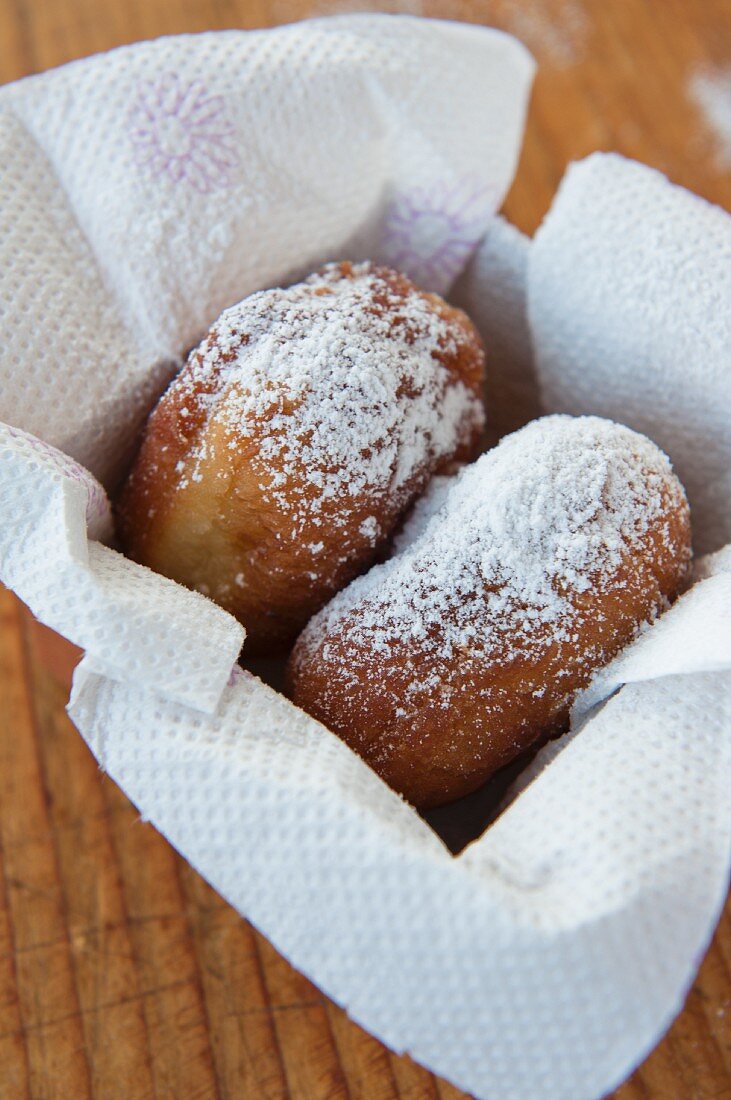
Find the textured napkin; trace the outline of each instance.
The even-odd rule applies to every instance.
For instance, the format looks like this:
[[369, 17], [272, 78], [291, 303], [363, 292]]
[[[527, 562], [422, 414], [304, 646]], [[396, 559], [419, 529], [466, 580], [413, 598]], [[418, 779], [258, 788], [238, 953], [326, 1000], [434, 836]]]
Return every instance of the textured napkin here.
[[111, 510], [105, 491], [92, 475], [78, 463], [36, 437], [0, 423], [0, 578], [20, 595], [39, 619], [85, 649], [87, 663], [107, 675], [153, 686], [163, 694], [200, 710], [214, 709], [243, 643], [244, 631], [234, 618], [199, 594], [186, 589], [129, 560], [98, 540], [108, 540], [112, 532]]
[[454, 859], [427, 826], [332, 734], [246, 673], [238, 673], [215, 714], [191, 722], [191, 713], [148, 690], [85, 673], [82, 666], [70, 712], [102, 764], [179, 851], [292, 961], [369, 1031], [480, 1097], [561, 1100], [598, 1098], [624, 1078], [655, 1043], [679, 1010], [725, 898], [731, 831], [730, 674], [673, 676], [622, 688], [480, 839]]
[[[93, 506], [109, 512], [101, 485], [114, 486], [130, 459], [141, 423], [182, 355], [202, 337], [221, 310], [254, 290], [298, 276], [328, 259], [371, 257], [405, 268], [427, 286], [444, 290], [465, 264], [513, 177], [533, 67], [525, 48], [502, 33], [447, 23], [367, 16], [315, 21], [265, 32], [210, 34], [159, 40], [88, 59], [0, 90], [0, 402], [1, 490], [4, 501], [0, 574], [44, 621], [88, 650], [97, 668], [113, 676], [132, 676], [197, 709], [213, 709], [243, 641], [243, 629], [220, 609], [83, 538], [86, 484]], [[54, 461], [48, 443], [88, 468], [72, 484], [42, 477]], [[89, 531], [92, 540], [109, 537], [108, 522]]]
[[407, 270], [428, 287], [443, 291], [461, 270], [510, 183], [516, 163], [533, 65], [522, 45], [502, 33], [463, 25], [392, 17], [357, 16], [304, 23], [264, 32], [230, 32], [164, 39], [112, 51], [0, 89], [0, 290], [0, 317], [5, 338], [0, 353], [0, 418], [33, 433], [79, 460], [107, 485], [117, 479], [131, 452], [136, 428], [172, 372], [172, 364], [202, 337], [221, 310], [255, 290], [300, 276], [327, 259], [376, 258]]
[[534, 239], [528, 278], [528, 307], [536, 348], [536, 366], [546, 409], [573, 413], [590, 412], [624, 422], [654, 439], [670, 456], [687, 489], [693, 515], [696, 550], [711, 551], [731, 541], [731, 218], [722, 210], [670, 183], [664, 176], [616, 155], [596, 154], [568, 171], [550, 213]]
[[[538, 316], [552, 289], [536, 246], [498, 219], [487, 225], [514, 168], [531, 66], [522, 48], [501, 34], [423, 21], [357, 16], [268, 32], [162, 40], [84, 62], [0, 91], [0, 116], [15, 156], [0, 177], [0, 296], [6, 342], [0, 353], [0, 418], [9, 421], [0, 443], [0, 574], [47, 621], [88, 649], [76, 675], [70, 713], [103, 766], [186, 858], [300, 968], [370, 1031], [479, 1096], [560, 1100], [600, 1097], [633, 1069], [677, 1013], [724, 901], [729, 862], [731, 754], [728, 551], [700, 562], [697, 585], [597, 679], [577, 706], [573, 732], [542, 753], [499, 821], [455, 859], [434, 832], [337, 738], [234, 662], [242, 631], [225, 613], [102, 546], [111, 533], [105, 486], [119, 478], [137, 426], [174, 364], [223, 306], [252, 289], [294, 275], [326, 258], [373, 255], [442, 290], [460, 273], [487, 228], [454, 293], [470, 307], [493, 353], [492, 405], [495, 426], [514, 426], [537, 411], [536, 366], [543, 373], [551, 345]], [[558, 328], [568, 352], [593, 328], [580, 302]], [[638, 257], [631, 273], [651, 292], [657, 275], [654, 249]], [[660, 355], [650, 365], [640, 354], [646, 331], [627, 350], [642, 371], [670, 369]], [[588, 201], [576, 214], [576, 235], [590, 241], [594, 214]], [[630, 235], [637, 187], [627, 192], [617, 231]], [[599, 172], [593, 186], [598, 205], [617, 182]], [[724, 292], [714, 268], [709, 294]], [[692, 223], [697, 201], [682, 193]]]
[[541, 414], [542, 410], [533, 358], [532, 342], [527, 307], [527, 275], [531, 241], [500, 216], [493, 220], [464, 271], [452, 289], [451, 298], [465, 310], [478, 327], [488, 344], [489, 368], [486, 383], [486, 399], [489, 411], [487, 427], [491, 443], [503, 435], [520, 427]]

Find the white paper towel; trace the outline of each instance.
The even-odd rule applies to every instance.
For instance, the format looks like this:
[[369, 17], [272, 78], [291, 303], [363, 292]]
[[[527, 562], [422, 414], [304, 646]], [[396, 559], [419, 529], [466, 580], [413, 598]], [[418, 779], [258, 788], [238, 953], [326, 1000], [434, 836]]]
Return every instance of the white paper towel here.
[[536, 349], [536, 365], [546, 409], [573, 413], [588, 412], [616, 419], [650, 436], [669, 454], [687, 490], [693, 516], [696, 549], [706, 553], [731, 541], [731, 251], [731, 219], [724, 211], [672, 184], [661, 174], [616, 155], [596, 154], [568, 170], [555, 201], [532, 245], [528, 279], [528, 307]]
[[199, 594], [186, 589], [129, 560], [99, 541], [110, 538], [112, 525], [110, 504], [101, 485], [78, 463], [33, 436], [0, 423], [0, 576], [42, 621], [87, 650], [86, 661], [101, 673], [154, 687], [163, 694], [202, 711], [214, 709], [243, 643], [244, 629], [229, 614]]
[[[373, 1033], [481, 1097], [581, 1100], [598, 1097], [623, 1078], [653, 1045], [679, 1008], [722, 904], [729, 867], [731, 732], [725, 557], [717, 554], [699, 570], [700, 584], [596, 681], [584, 702], [581, 731], [546, 750], [552, 757], [494, 826], [455, 860], [425, 823], [332, 734], [249, 674], [232, 667], [242, 630], [211, 603], [126, 561], [108, 547], [109, 506], [98, 480], [47, 444], [61, 446], [109, 485], [120, 474], [132, 434], [171, 365], [224, 306], [250, 290], [346, 253], [392, 260], [438, 287], [459, 273], [513, 171], [530, 71], [527, 55], [503, 35], [426, 21], [356, 17], [255, 34], [230, 33], [143, 44], [2, 90], [0, 110], [19, 158], [0, 178], [0, 265], [0, 294], [8, 343], [0, 355], [0, 415], [9, 421], [0, 446], [0, 572], [44, 620], [88, 648], [75, 680], [71, 714], [102, 764], [180, 851], [299, 967]], [[530, 283], [532, 316], [554, 294], [536, 248], [504, 223], [494, 223], [456, 290], [497, 348], [499, 418], [516, 417], [515, 395], [533, 402], [525, 288]], [[572, 318], [560, 321], [562, 345], [582, 344], [589, 324], [579, 299]], [[654, 255], [637, 256], [644, 286], [654, 287]], [[12, 201], [26, 228], [19, 235], [2, 220]], [[577, 211], [579, 238], [591, 238], [589, 205]], [[538, 320], [533, 331], [539, 367], [549, 359]], [[37, 185], [49, 198], [36, 209], [31, 192]], [[634, 187], [623, 206], [630, 231]], [[707, 293], [723, 292], [714, 268]], [[703, 403], [694, 424], [703, 432]]]
[[450, 298], [467, 312], [484, 336], [488, 346], [489, 368], [486, 383], [486, 399], [489, 411], [487, 430], [490, 443], [496, 442], [502, 435], [517, 429], [542, 413], [538, 389], [527, 310], [527, 274], [531, 242], [513, 226], [498, 215], [492, 222], [463, 273], [453, 287]]
[[[114, 482], [128, 460], [136, 429], [178, 358], [197, 342], [222, 310], [253, 291], [310, 271], [325, 259], [370, 258], [396, 262], [435, 290], [444, 290], [464, 265], [509, 185], [516, 164], [533, 64], [521, 44], [499, 32], [456, 24], [390, 17], [355, 16], [314, 21], [264, 32], [230, 32], [156, 40], [84, 60], [0, 89], [0, 249], [4, 260], [0, 320], [10, 339], [0, 349], [0, 418], [40, 436], [87, 465], [105, 484]], [[72, 398], [61, 364], [76, 380]]]
[[731, 828], [730, 674], [669, 677], [623, 688], [483, 836], [456, 859], [447, 852], [426, 824], [339, 740], [245, 672], [234, 678], [216, 715], [191, 721], [190, 712], [136, 686], [85, 675], [82, 667], [70, 713], [104, 767], [179, 851], [293, 962], [370, 1031], [396, 1050], [405, 1051], [477, 1096], [513, 1100], [586, 1100], [600, 1097], [632, 1070], [677, 1013], [725, 897]]
[[[0, 252], [2, 259], [0, 313], [3, 337], [0, 349], [0, 418], [42, 437], [94, 471], [103, 481], [114, 482], [132, 457], [138, 428], [145, 414], [173, 370], [170, 363], [160, 359], [140, 329], [124, 324], [110, 288], [105, 284], [99, 262], [41, 145], [35, 141], [10, 106], [16, 89], [13, 85], [0, 91]], [[32, 88], [35, 80], [19, 87]]]
[[[401, 266], [442, 290], [463, 267], [510, 183], [516, 163], [533, 64], [521, 45], [501, 32], [405, 18], [361, 16], [314, 21], [268, 32], [212, 34], [166, 39], [112, 52], [0, 89], [0, 132], [8, 155], [0, 163], [0, 418], [74, 457], [108, 485], [114, 484], [131, 456], [140, 424], [180, 355], [209, 328], [223, 307], [264, 286], [310, 270], [325, 259], [369, 257], [386, 262], [397, 253]], [[23, 517], [23, 498], [38, 482], [38, 451], [24, 473], [30, 447], [19, 448], [17, 431], [1, 477], [10, 496], [0, 569], [39, 618], [89, 650], [98, 668], [121, 677], [138, 671], [145, 682], [199, 710], [214, 708], [244, 635], [224, 612], [100, 547], [83, 547], [83, 506], [75, 489], [58, 485], [45, 526], [36, 518], [35, 545], [53, 538], [42, 577], [27, 565], [31, 550], [13, 534]], [[62, 528], [54, 524], [70, 491], [77, 506]]]

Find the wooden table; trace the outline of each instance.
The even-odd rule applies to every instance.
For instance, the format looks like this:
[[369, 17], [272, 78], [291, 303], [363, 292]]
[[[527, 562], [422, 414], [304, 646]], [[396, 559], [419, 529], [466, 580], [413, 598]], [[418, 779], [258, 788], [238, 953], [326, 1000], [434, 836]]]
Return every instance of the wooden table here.
[[[113, 1100], [239, 1098], [455, 1100], [463, 1094], [402, 1057], [396, 1057], [347, 1019], [206, 885], [138, 815], [114, 784], [103, 776], [64, 713], [73, 649], [37, 625], [11, 594], [0, 589], [0, 1097]], [[540, 63], [523, 155], [505, 212], [521, 229], [532, 232], [546, 210], [567, 162], [598, 148], [615, 149], [659, 167], [677, 181], [731, 209], [731, 179], [721, 171], [721, 153], [687, 89], [704, 66], [715, 70], [731, 61], [731, 13], [726, 0], [428, 0], [383, 0], [374, 7], [494, 24], [517, 34], [532, 48]], [[8, 81], [115, 45], [164, 34], [227, 27], [258, 27], [331, 11], [370, 6], [345, 0], [207, 0], [0, 0], [0, 81]], [[654, 1053], [616, 1095], [617, 1100], [705, 1100], [731, 1098], [731, 906], [727, 909], [683, 1012]]]

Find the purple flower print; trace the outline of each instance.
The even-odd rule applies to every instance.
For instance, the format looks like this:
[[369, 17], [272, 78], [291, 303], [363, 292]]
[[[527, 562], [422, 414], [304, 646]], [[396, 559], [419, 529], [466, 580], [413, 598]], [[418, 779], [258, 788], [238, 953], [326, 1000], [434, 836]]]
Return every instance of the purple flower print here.
[[175, 73], [168, 73], [155, 80], [142, 85], [128, 117], [136, 162], [157, 177], [166, 177], [174, 183], [186, 183], [202, 194], [230, 186], [233, 170], [239, 166], [240, 160], [235, 144], [235, 128], [227, 116], [223, 96], [210, 94], [202, 82], [195, 80], [189, 82], [181, 81]]
[[384, 224], [382, 256], [392, 266], [405, 272], [427, 289], [445, 291], [465, 265], [476, 244], [484, 232], [494, 209], [493, 196], [487, 188], [464, 181], [451, 187], [437, 185], [395, 194], [387, 208]]

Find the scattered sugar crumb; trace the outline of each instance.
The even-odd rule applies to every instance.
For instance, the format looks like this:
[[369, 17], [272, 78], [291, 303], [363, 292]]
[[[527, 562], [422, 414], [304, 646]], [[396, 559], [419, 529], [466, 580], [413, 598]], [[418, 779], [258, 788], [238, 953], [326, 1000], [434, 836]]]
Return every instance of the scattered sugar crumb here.
[[583, 5], [572, 0], [556, 0], [552, 3], [528, 4], [493, 0], [492, 4], [503, 27], [522, 41], [538, 58], [543, 57], [556, 67], [566, 67], [577, 63], [581, 57], [585, 40], [588, 34], [588, 20]]
[[[534, 0], [533, 4], [515, 0], [482, 0], [480, 8], [480, 22], [512, 34], [526, 45], [537, 57], [556, 67], [567, 67], [578, 63], [582, 57], [590, 26], [583, 4], [576, 0]], [[378, 10], [396, 14], [406, 14], [464, 21], [464, 7], [459, 0], [442, 0], [437, 14], [427, 0], [382, 0]], [[315, 0], [311, 10], [313, 15], [350, 14], [373, 10], [373, 5], [366, 0]], [[273, 0], [276, 19], [286, 21], [300, 16], [292, 0]]]
[[360, 524], [359, 531], [364, 538], [371, 540], [376, 540], [378, 533], [378, 522], [375, 516], [369, 516]]
[[731, 168], [731, 65], [718, 69], [702, 69], [693, 75], [688, 86], [689, 94], [701, 113], [706, 126], [713, 136], [716, 163], [719, 169], [726, 170]]

